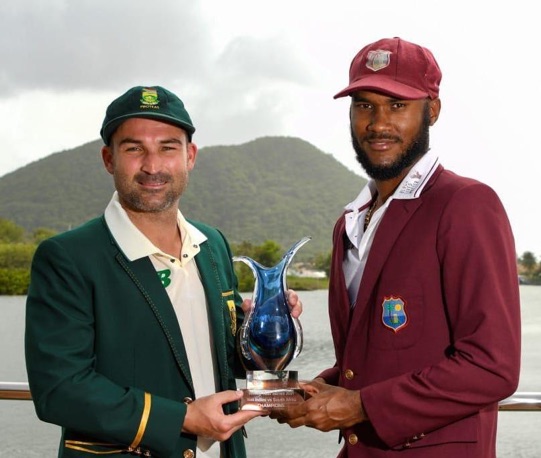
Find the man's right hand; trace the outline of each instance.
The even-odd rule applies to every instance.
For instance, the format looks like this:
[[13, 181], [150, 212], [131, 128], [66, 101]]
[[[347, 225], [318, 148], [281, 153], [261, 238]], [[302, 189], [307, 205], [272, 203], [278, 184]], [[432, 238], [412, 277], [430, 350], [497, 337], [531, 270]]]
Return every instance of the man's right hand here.
[[252, 419], [258, 416], [265, 415], [267, 412], [259, 411], [239, 411], [233, 414], [228, 415], [224, 414], [222, 405], [229, 403], [235, 402], [241, 399], [243, 394], [242, 391], [237, 391], [230, 390], [203, 397], [197, 399], [188, 405], [187, 411], [183, 425], [182, 432], [204, 437], [219, 441], [225, 441], [235, 432]]

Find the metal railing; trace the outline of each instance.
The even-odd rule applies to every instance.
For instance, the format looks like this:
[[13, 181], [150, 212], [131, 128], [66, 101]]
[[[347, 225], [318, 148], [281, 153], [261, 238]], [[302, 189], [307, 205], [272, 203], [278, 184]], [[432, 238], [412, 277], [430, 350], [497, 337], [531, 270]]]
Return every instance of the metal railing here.
[[[499, 403], [499, 411], [537, 411], [541, 410], [541, 392], [516, 392], [515, 394], [503, 400]], [[24, 382], [0, 382], [0, 400], [30, 400], [32, 399], [28, 383]]]

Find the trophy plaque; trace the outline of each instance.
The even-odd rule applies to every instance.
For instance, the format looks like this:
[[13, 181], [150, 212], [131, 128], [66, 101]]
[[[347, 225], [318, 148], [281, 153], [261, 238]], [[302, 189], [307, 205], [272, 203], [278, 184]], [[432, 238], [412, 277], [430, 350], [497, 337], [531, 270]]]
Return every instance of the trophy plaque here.
[[299, 384], [297, 371], [285, 370], [286, 366], [301, 353], [303, 342], [302, 328], [299, 320], [291, 316], [286, 294], [287, 290], [286, 277], [287, 269], [298, 249], [312, 238], [304, 237], [293, 245], [284, 255], [279, 263], [273, 267], [265, 267], [250, 258], [243, 256], [234, 256], [233, 261], [241, 261], [248, 265], [254, 274], [255, 282], [252, 298], [252, 308], [245, 316], [240, 332], [240, 346], [243, 356], [256, 370], [249, 370], [246, 374], [246, 389], [239, 405], [242, 410], [261, 410], [270, 411], [274, 409], [282, 410], [293, 404], [301, 402], [306, 398], [306, 394]]

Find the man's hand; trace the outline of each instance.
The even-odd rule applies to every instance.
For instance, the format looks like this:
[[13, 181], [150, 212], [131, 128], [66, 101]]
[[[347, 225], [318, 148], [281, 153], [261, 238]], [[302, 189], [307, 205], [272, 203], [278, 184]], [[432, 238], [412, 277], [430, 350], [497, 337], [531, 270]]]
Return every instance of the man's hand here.
[[[294, 290], [289, 289], [286, 293], [288, 304], [290, 308], [291, 316], [294, 318], [298, 318], [302, 313], [303, 306], [297, 294]], [[242, 306], [244, 313], [248, 313], [251, 309], [252, 305], [252, 299], [244, 299]]]
[[242, 391], [237, 391], [229, 390], [212, 395], [199, 398], [188, 405], [187, 411], [183, 425], [182, 432], [213, 439], [217, 441], [225, 441], [235, 432], [252, 419], [267, 413], [263, 411], [239, 411], [233, 414], [228, 415], [224, 414], [222, 406], [224, 404], [237, 401], [242, 397]]
[[308, 383], [301, 383], [302, 387], [312, 396], [300, 405], [277, 411], [272, 411], [270, 417], [275, 419], [280, 423], [286, 423], [293, 428], [301, 426], [308, 426], [326, 432], [332, 430], [346, 428], [367, 420], [361, 401], [359, 391], [355, 391], [333, 386], [315, 380]]

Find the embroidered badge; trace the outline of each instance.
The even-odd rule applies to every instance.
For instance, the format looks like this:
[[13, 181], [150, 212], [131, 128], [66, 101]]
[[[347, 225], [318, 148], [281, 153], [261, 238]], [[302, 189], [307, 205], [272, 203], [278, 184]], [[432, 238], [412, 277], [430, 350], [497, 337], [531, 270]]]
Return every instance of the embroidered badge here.
[[405, 309], [405, 302], [399, 297], [390, 296], [392, 297], [384, 297], [384, 300], [382, 304], [382, 321], [384, 325], [395, 332], [395, 333], [407, 325], [408, 319]]
[[237, 327], [236, 316], [236, 309], [235, 304], [233, 300], [228, 300], [227, 303], [231, 319], [231, 331], [233, 336], [237, 335], [236, 334]]
[[366, 67], [374, 71], [378, 71], [390, 65], [390, 56], [393, 52], [386, 50], [375, 50], [368, 52], [367, 57]]
[[165, 288], [171, 284], [171, 270], [167, 269], [159, 271], [157, 271], [158, 276], [160, 280]]
[[159, 104], [159, 100], [157, 90], [152, 88], [145, 88], [142, 90], [140, 102], [144, 105], [147, 106], [154, 106]]

